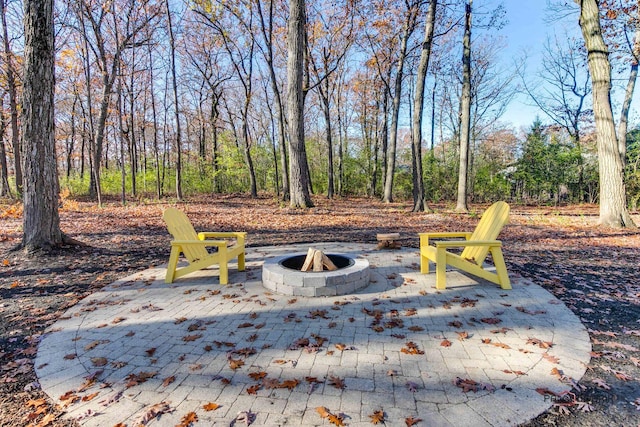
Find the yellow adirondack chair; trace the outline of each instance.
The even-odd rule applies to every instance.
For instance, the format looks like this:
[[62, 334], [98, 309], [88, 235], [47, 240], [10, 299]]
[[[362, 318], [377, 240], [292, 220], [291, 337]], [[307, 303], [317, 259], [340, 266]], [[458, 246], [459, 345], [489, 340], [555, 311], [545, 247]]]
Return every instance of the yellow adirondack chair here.
[[[501, 201], [495, 203], [487, 209], [473, 232], [455, 232], [419, 233], [420, 239], [421, 273], [429, 273], [429, 261], [436, 263], [436, 289], [446, 289], [446, 266], [448, 265], [500, 285], [502, 289], [512, 289], [501, 249], [502, 243], [496, 239], [502, 228], [508, 221], [510, 208], [506, 202]], [[495, 268], [495, 273], [482, 267], [488, 253], [491, 253]], [[464, 247], [460, 255], [448, 251], [449, 248]], [[437, 241], [437, 239], [450, 239], [453, 238], [462, 238], [466, 240], [453, 240]]]
[[[220, 284], [228, 284], [228, 262], [237, 257], [239, 271], [245, 271], [245, 242], [246, 232], [196, 232], [187, 216], [180, 210], [173, 208], [168, 208], [162, 213], [169, 232], [174, 238], [171, 242], [171, 251], [165, 279], [165, 283], [171, 283], [176, 279], [191, 273], [208, 267], [215, 264], [219, 264], [220, 276]], [[181, 252], [190, 265], [179, 268], [177, 267]], [[206, 247], [214, 247], [218, 249], [215, 253], [209, 253]], [[235, 245], [229, 246], [229, 241], [223, 239], [236, 239]], [[208, 239], [220, 239], [218, 240], [206, 240]]]

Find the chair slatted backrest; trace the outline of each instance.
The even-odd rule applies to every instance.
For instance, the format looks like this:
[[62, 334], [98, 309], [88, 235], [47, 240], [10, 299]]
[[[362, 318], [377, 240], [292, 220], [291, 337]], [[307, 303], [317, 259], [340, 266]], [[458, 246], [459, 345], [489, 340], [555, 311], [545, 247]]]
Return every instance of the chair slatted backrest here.
[[[484, 213], [473, 233], [468, 240], [473, 241], [481, 241], [496, 240], [503, 227], [508, 223], [510, 208], [508, 204], [503, 201], [499, 201], [490, 206]], [[465, 248], [461, 254], [462, 258], [473, 261], [481, 266], [489, 252], [489, 247], [485, 246], [471, 246]]]
[[[163, 214], [163, 218], [167, 226], [169, 233], [173, 236], [174, 240], [183, 241], [198, 241], [199, 239], [195, 230], [185, 213], [175, 208], [167, 208]], [[209, 255], [204, 246], [195, 244], [197, 245], [183, 245], [182, 247], [185, 258], [191, 262], [208, 257]]]

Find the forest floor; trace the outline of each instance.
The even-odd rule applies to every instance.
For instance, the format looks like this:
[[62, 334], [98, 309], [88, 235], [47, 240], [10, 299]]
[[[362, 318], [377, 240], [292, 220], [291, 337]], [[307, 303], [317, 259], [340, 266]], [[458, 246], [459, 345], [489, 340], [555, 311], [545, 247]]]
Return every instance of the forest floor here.
[[[510, 275], [529, 278], [558, 297], [580, 318], [588, 329], [593, 346], [592, 358], [585, 375], [573, 391], [586, 406], [556, 406], [530, 422], [526, 426], [639, 426], [640, 412], [640, 281], [637, 274], [640, 261], [640, 232], [636, 230], [616, 230], [597, 226], [598, 208], [592, 204], [555, 207], [512, 206], [511, 222], [500, 235]], [[53, 406], [39, 387], [33, 366], [40, 335], [67, 310], [81, 299], [119, 278], [168, 261], [170, 237], [161, 219], [161, 210], [169, 204], [107, 204], [100, 209], [91, 203], [65, 200], [60, 212], [62, 231], [85, 245], [62, 248], [51, 255], [27, 256], [21, 251], [12, 250], [22, 239], [22, 221], [20, 207], [0, 203], [0, 426], [30, 425], [37, 426], [76, 426], [76, 422], [63, 419], [62, 410]], [[485, 206], [472, 206], [473, 214], [456, 214], [449, 205], [433, 205], [431, 213], [410, 213], [410, 203], [384, 204], [372, 199], [315, 199], [316, 207], [308, 210], [292, 210], [272, 198], [251, 199], [244, 196], [220, 196], [194, 200], [181, 206], [188, 214], [197, 230], [217, 231], [232, 230], [248, 232], [248, 247], [320, 241], [375, 242], [376, 232], [401, 232], [403, 246], [418, 247], [417, 231], [472, 230]], [[636, 213], [633, 219], [640, 225], [640, 216]]]

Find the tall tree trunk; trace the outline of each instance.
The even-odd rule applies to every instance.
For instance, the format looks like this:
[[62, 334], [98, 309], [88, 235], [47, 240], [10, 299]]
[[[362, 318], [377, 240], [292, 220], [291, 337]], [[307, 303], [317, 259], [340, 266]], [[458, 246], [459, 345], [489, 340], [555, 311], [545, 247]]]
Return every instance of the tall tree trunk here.
[[29, 252], [37, 250], [48, 250], [63, 243], [64, 237], [60, 229], [58, 208], [59, 196], [59, 187], [55, 146], [54, 103], [55, 75], [55, 54], [53, 8], [53, 0], [25, 0], [24, 5], [24, 28], [25, 32], [24, 71], [22, 106], [22, 145], [28, 155], [25, 160], [25, 171], [23, 233], [22, 247]]
[[429, 8], [427, 13], [425, 25], [425, 32], [416, 79], [416, 85], [414, 97], [414, 104], [412, 133], [413, 199], [414, 203], [413, 212], [425, 211], [425, 194], [422, 161], [422, 120], [424, 104], [425, 83], [431, 51], [435, 22], [435, 16], [437, 0], [430, 0]]
[[623, 176], [624, 172], [617, 141], [610, 96], [611, 84], [611, 68], [608, 56], [608, 49], [603, 38], [599, 18], [599, 6], [597, 0], [575, 0], [580, 6], [581, 11], [579, 21], [588, 54], [588, 64], [592, 82], [593, 106], [595, 120], [599, 163], [600, 195], [600, 212], [599, 221], [601, 225], [619, 228], [625, 227], [632, 228], [636, 227], [627, 209], [626, 202], [626, 191]]
[[74, 89], [74, 99], [71, 110], [70, 125], [70, 129], [71, 133], [68, 139], [66, 150], [66, 177], [68, 181], [71, 175], [72, 165], [72, 157], [75, 146], [76, 128], [75, 124], [76, 112], [76, 107], [79, 100], [79, 96], [78, 92]]
[[278, 130], [278, 145], [280, 153], [280, 163], [282, 186], [282, 197], [283, 201], [288, 201], [290, 197], [290, 186], [287, 162], [287, 147], [286, 134], [285, 111], [282, 100], [282, 96], [278, 84], [275, 69], [273, 62], [273, 10], [274, 2], [270, 0], [269, 5], [268, 21], [265, 21], [261, 6], [262, 2], [258, 1], [256, 5], [258, 9], [262, 33], [266, 48], [265, 58], [268, 66], [270, 82], [273, 93], [276, 106], [276, 114]]
[[327, 77], [318, 87], [321, 100], [323, 113], [325, 122], [325, 138], [328, 152], [327, 175], [328, 179], [327, 198], [332, 199], [334, 196], [334, 180], [333, 151], [332, 130], [330, 112], [329, 85], [329, 80]]
[[153, 137], [153, 148], [155, 165], [156, 185], [156, 196], [158, 200], [162, 197], [162, 190], [160, 172], [159, 144], [158, 139], [158, 124], [155, 98], [154, 83], [154, 73], [152, 49], [151, 43], [147, 43], [148, 51], [150, 85], [149, 86], [152, 113]]
[[212, 95], [210, 117], [212, 144], [212, 162], [213, 174], [212, 185], [214, 193], [220, 193], [221, 191], [220, 179], [218, 178], [219, 170], [219, 148], [217, 123], [219, 115], [219, 102], [221, 94], [216, 94], [215, 91]]
[[250, 181], [250, 193], [252, 198], [257, 198], [257, 182], [255, 170], [250, 150], [251, 146], [250, 142], [249, 125], [249, 112], [252, 95], [253, 56], [255, 41], [252, 37], [251, 42], [251, 46], [249, 50], [249, 64], [246, 76], [246, 80], [242, 83], [245, 90], [245, 100], [242, 112], [242, 128], [243, 146], [245, 161], [247, 164]]
[[[625, 96], [620, 114], [620, 119], [618, 127], [618, 146], [624, 169], [626, 162], [626, 144], [627, 140], [628, 118], [630, 108], [638, 72], [638, 63], [635, 59], [631, 66], [630, 72], [625, 93]], [[639, 35], [640, 33], [640, 27], [639, 29]]]
[[[6, 123], [4, 114], [0, 113], [0, 197], [12, 197], [12, 196], [8, 181], [8, 168], [7, 159], [4, 141], [4, 135], [7, 128], [7, 123]], [[0, 106], [3, 102], [3, 97], [0, 97]]]
[[249, 91], [246, 96], [242, 116], [242, 133], [244, 157], [248, 167], [250, 182], [250, 196], [257, 199], [257, 181], [253, 161], [250, 150], [249, 123], [249, 112], [251, 96], [251, 90], [249, 87]]
[[131, 66], [129, 80], [130, 87], [129, 88], [129, 115], [128, 119], [129, 149], [131, 181], [131, 194], [135, 197], [137, 193], [137, 173], [139, 170], [138, 150], [136, 137], [135, 110], [135, 97], [134, 93], [135, 89], [135, 78], [136, 72], [135, 55], [136, 49], [131, 49]]
[[[627, 138], [628, 118], [631, 102], [632, 100], [638, 73], [638, 66], [640, 43], [640, 26], [636, 21], [636, 26], [633, 44], [631, 48], [632, 55], [633, 57], [622, 107], [620, 114], [620, 119], [618, 127], [618, 144], [620, 155], [624, 168], [626, 164], [626, 148]], [[636, 10], [637, 17], [640, 17], [640, 10]]]
[[182, 187], [182, 173], [181, 142], [181, 131], [179, 105], [177, 86], [175, 51], [175, 42], [170, 9], [169, 4], [169, 0], [165, 1], [168, 23], [168, 27], [170, 47], [170, 65], [172, 80], [172, 85], [174, 101], [176, 128], [176, 196], [178, 200], [182, 200], [183, 196]]
[[469, 166], [469, 148], [470, 144], [471, 110], [471, 32], [472, 6], [473, 0], [469, 0], [465, 6], [465, 28], [463, 38], [463, 55], [462, 59], [463, 71], [463, 76], [462, 89], [460, 103], [460, 133], [459, 156], [459, 169], [456, 212], [468, 212], [467, 202]]
[[337, 107], [338, 115], [337, 113], [338, 127], [338, 175], [337, 192], [339, 196], [344, 196], [344, 155], [346, 142], [346, 138], [347, 130], [342, 128], [346, 125], [343, 123], [341, 109], [341, 89], [342, 85], [338, 85], [337, 103]]
[[13, 54], [9, 42], [6, 18], [6, 7], [5, 0], [0, 0], [0, 18], [3, 28], [3, 37], [6, 81], [9, 95], [10, 119], [12, 134], [12, 143], [14, 155], [14, 166], [16, 190], [18, 195], [22, 194], [23, 181], [22, 160], [22, 148], [20, 144], [18, 117], [16, 75], [13, 62]]
[[374, 110], [374, 116], [372, 117], [374, 121], [373, 130], [367, 130], [367, 126], [364, 125], [365, 129], [364, 132], [369, 135], [368, 140], [370, 141], [367, 146], [373, 145], [371, 150], [373, 155], [372, 164], [373, 167], [371, 172], [370, 189], [369, 196], [375, 196], [377, 190], [379, 167], [379, 152], [381, 136], [382, 133], [379, 128], [380, 120], [378, 120], [380, 116], [380, 104], [379, 100], [380, 92], [377, 93], [376, 106]]
[[415, 9], [409, 4], [406, 15], [398, 60], [393, 96], [390, 138], [387, 148], [384, 191], [383, 198], [383, 202], [388, 203], [393, 202], [393, 186], [395, 170], [398, 124], [400, 106], [402, 91], [402, 84], [404, 67], [404, 63], [406, 59], [408, 40], [410, 36], [415, 28], [415, 20], [417, 13], [417, 8]]
[[305, 0], [289, 0], [289, 9], [287, 48], [288, 52], [287, 63], [287, 106], [289, 121], [290, 151], [289, 160], [290, 184], [290, 207], [295, 208], [307, 208], [313, 206], [309, 190], [309, 170], [306, 152], [304, 126], [304, 115], [303, 64], [305, 48]]
[[117, 94], [116, 105], [118, 120], [118, 137], [120, 149], [121, 185], [121, 202], [123, 206], [126, 204], [126, 178], [125, 133], [123, 117], [122, 86], [122, 79], [121, 70], [119, 67], [119, 75], [117, 87]]

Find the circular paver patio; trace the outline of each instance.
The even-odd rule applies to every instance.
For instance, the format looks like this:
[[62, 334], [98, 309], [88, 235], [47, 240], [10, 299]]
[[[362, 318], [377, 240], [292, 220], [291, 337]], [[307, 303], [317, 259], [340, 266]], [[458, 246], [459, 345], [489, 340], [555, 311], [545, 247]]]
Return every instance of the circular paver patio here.
[[250, 414], [254, 426], [303, 425], [330, 425], [315, 408], [322, 407], [352, 426], [371, 425], [371, 414], [383, 410], [386, 425], [404, 425], [407, 416], [424, 420], [416, 425], [443, 426], [515, 425], [528, 421], [552, 406], [551, 394], [543, 395], [535, 389], [559, 393], [571, 389], [570, 381], [578, 381], [585, 372], [591, 348], [587, 331], [576, 316], [551, 294], [527, 280], [512, 276], [513, 290], [507, 291], [453, 270], [447, 273], [448, 289], [436, 292], [434, 275], [420, 275], [417, 249], [376, 250], [373, 245], [334, 243], [313, 244], [314, 248], [365, 257], [371, 265], [371, 284], [350, 295], [314, 298], [277, 294], [261, 286], [261, 265], [265, 259], [295, 252], [305, 252], [309, 244], [247, 249], [247, 272], [238, 272], [230, 265], [230, 286], [219, 286], [216, 269], [201, 271], [170, 285], [164, 284], [164, 268], [153, 268], [122, 279], [78, 303], [50, 328], [40, 343], [35, 367], [43, 390], [84, 426], [136, 425], [154, 409], [167, 411], [149, 425], [175, 426], [191, 411], [198, 417], [198, 425], [231, 425], [237, 417]]

